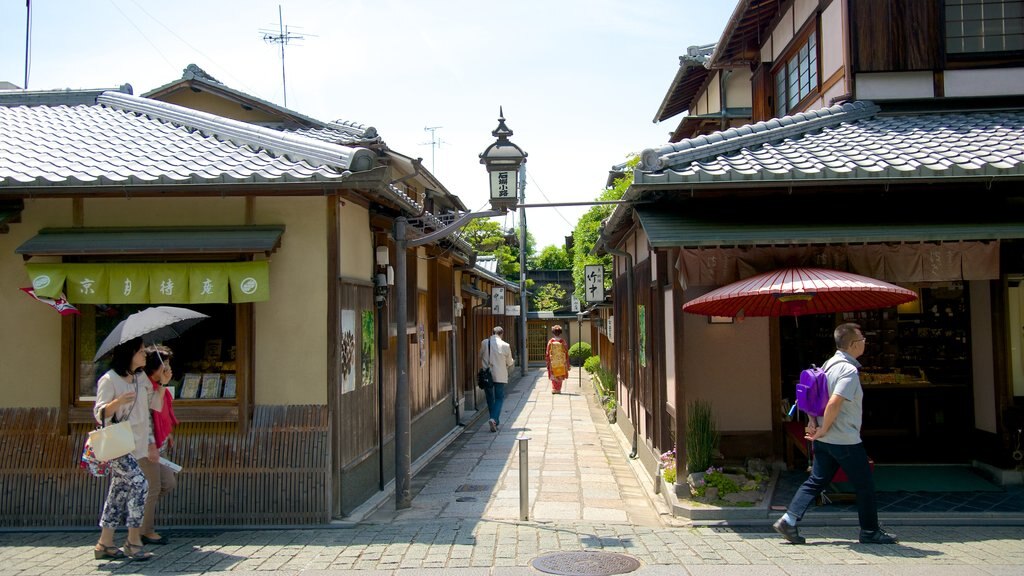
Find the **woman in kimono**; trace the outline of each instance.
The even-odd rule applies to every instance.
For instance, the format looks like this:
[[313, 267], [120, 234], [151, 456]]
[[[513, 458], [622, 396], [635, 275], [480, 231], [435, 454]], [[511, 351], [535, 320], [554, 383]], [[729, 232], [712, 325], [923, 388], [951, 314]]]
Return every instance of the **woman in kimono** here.
[[552, 387], [552, 394], [560, 394], [563, 380], [568, 376], [569, 357], [568, 356], [568, 347], [565, 341], [561, 336], [562, 332], [561, 326], [556, 325], [551, 328], [552, 337], [547, 344], [546, 351], [546, 359], [548, 378], [550, 379]]

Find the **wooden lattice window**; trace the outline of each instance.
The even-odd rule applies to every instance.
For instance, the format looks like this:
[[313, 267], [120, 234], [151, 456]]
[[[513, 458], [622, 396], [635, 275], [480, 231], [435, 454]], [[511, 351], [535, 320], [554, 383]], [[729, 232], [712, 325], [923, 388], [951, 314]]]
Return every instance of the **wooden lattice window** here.
[[803, 101], [818, 92], [818, 50], [816, 28], [812, 25], [798, 39], [791, 50], [782, 58], [781, 62], [773, 72], [776, 116], [783, 116], [799, 108]]
[[945, 20], [946, 52], [950, 55], [995, 52], [1008, 52], [1024, 50], [1024, 0], [945, 0]]

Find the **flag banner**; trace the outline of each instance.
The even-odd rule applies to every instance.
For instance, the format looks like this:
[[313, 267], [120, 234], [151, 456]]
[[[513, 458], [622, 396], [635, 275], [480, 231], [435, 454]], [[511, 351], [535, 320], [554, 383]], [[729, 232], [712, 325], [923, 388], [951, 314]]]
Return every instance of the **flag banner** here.
[[149, 287], [150, 277], [148, 269], [142, 264], [106, 264], [108, 279], [108, 303], [115, 304], [150, 303], [151, 299]]
[[67, 271], [67, 298], [70, 302], [85, 304], [106, 304], [108, 297], [108, 278], [105, 265], [99, 264], [65, 264]]
[[52, 307], [59, 312], [62, 316], [80, 314], [79, 310], [69, 303], [64, 296], [63, 293], [56, 299], [40, 296], [35, 293], [34, 288], [21, 288], [21, 290], [35, 299]]
[[253, 261], [231, 263], [229, 268], [231, 301], [235, 303], [265, 301], [270, 299], [269, 280], [269, 267], [267, 261]]
[[223, 264], [189, 264], [189, 302], [195, 304], [229, 303], [229, 273]]
[[30, 279], [35, 296], [42, 297], [54, 298], [62, 296], [67, 270], [63, 264], [26, 264], [26, 269]]

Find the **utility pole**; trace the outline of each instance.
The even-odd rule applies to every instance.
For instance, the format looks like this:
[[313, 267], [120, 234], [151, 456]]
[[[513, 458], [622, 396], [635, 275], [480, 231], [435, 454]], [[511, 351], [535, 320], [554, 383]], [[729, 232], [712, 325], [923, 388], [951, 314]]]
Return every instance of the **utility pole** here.
[[30, 62], [30, 49], [31, 45], [30, 41], [31, 35], [31, 0], [26, 0], [26, 23], [25, 46], [25, 54], [24, 77], [23, 89], [28, 90]]
[[[527, 229], [525, 208], [520, 208], [520, 244], [519, 248], [520, 264], [520, 313], [519, 317], [520, 325], [520, 336], [521, 376], [525, 377], [527, 372], [529, 357], [527, 346], [527, 312], [526, 267]], [[520, 205], [525, 205], [526, 172], [525, 163], [519, 165], [519, 199]]]
[[285, 46], [292, 41], [303, 40], [305, 36], [291, 33], [283, 24], [283, 15], [281, 5], [279, 5], [279, 25], [276, 35], [274, 30], [262, 29], [259, 31], [263, 33], [263, 40], [268, 43], [280, 44], [281, 73], [282, 77], [283, 106], [287, 107], [286, 75], [285, 72]]
[[429, 144], [431, 147], [431, 171], [436, 177], [435, 160], [435, 149], [443, 143], [440, 139], [436, 138], [436, 131], [442, 128], [442, 126], [430, 126], [423, 129], [431, 133], [431, 141], [423, 144], [425, 145]]

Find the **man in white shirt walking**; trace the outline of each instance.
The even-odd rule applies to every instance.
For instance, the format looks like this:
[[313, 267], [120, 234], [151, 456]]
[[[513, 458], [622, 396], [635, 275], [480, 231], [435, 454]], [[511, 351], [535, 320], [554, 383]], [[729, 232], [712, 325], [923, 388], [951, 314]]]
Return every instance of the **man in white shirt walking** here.
[[482, 366], [490, 369], [492, 377], [492, 385], [485, 389], [485, 394], [490, 416], [488, 423], [491, 432], [496, 432], [500, 422], [500, 416], [505, 394], [504, 386], [508, 383], [509, 369], [514, 365], [514, 361], [509, 344], [502, 339], [503, 327], [495, 326], [492, 336], [482, 341], [479, 355]]

